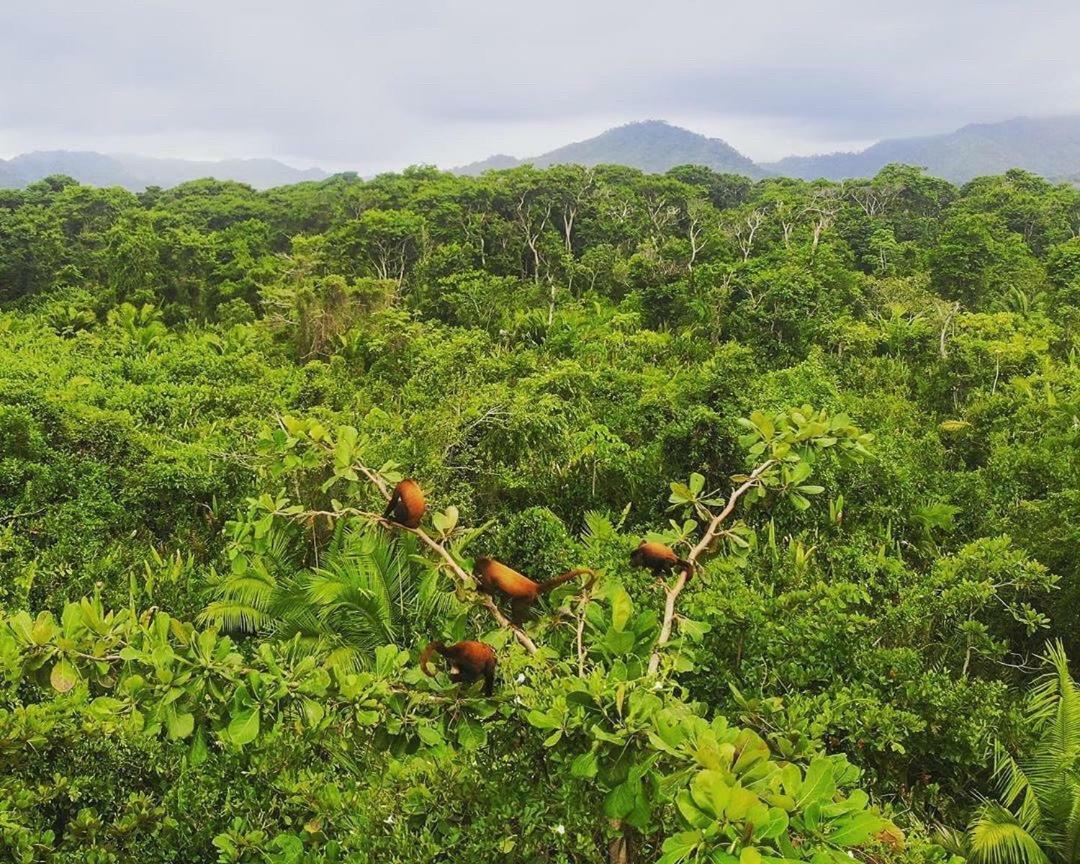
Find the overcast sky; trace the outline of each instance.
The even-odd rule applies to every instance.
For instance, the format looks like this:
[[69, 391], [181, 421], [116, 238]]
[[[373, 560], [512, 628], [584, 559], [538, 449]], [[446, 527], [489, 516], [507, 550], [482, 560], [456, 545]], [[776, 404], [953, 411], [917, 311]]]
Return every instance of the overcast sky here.
[[560, 0], [524, 3], [507, 0], [182, 0], [0, 0], [0, 157], [36, 149], [83, 149], [203, 158], [273, 156], [295, 164], [373, 172], [424, 162], [449, 167], [499, 152], [526, 157], [629, 120], [662, 118], [727, 141], [754, 159], [859, 147], [883, 137], [947, 131], [967, 123], [1015, 116], [1080, 113], [1079, 0], [889, 0], [836, 0], [731, 3], [726, 0]]

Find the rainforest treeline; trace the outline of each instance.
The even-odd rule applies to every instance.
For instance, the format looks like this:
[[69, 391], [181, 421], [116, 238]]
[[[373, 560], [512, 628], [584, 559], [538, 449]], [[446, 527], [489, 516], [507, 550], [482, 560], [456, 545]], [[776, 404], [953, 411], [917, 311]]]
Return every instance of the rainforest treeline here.
[[1080, 693], [1071, 676], [1080, 648], [1080, 190], [1016, 170], [959, 187], [896, 164], [866, 182], [751, 181], [688, 165], [657, 176], [617, 166], [520, 168], [464, 178], [422, 167], [365, 180], [349, 175], [265, 191], [211, 179], [137, 194], [56, 177], [0, 194], [0, 859], [26, 863], [616, 862], [1019, 864], [1080, 861]]

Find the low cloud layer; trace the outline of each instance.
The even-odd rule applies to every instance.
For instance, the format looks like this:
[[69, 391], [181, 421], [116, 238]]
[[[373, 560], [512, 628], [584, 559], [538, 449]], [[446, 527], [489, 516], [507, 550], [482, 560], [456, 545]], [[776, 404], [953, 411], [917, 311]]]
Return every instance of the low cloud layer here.
[[274, 0], [83, 0], [3, 0], [0, 9], [0, 156], [36, 149], [90, 149], [192, 157], [274, 156], [295, 162], [370, 173], [425, 161], [450, 167], [497, 152], [527, 156], [630, 120], [661, 117], [722, 138], [756, 159], [854, 146], [884, 137], [927, 133], [1009, 116], [1080, 113], [1080, 62], [1073, 43], [1080, 30], [1080, 5], [1073, 2], [908, 2], [733, 3], [704, 0], [577, 0], [525, 5], [492, 0], [289, 2]]

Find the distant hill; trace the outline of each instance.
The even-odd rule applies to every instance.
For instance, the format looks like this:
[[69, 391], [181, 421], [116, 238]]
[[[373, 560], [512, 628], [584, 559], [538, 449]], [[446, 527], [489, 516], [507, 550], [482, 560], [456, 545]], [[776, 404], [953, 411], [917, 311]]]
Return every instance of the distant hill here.
[[611, 129], [587, 140], [570, 144], [543, 154], [522, 159], [500, 154], [453, 170], [459, 174], [479, 174], [486, 170], [529, 164], [541, 169], [556, 164], [618, 164], [637, 168], [650, 173], [662, 173], [675, 166], [687, 164], [703, 165], [719, 172], [734, 173], [756, 178], [765, 176], [766, 172], [723, 140], [710, 138], [661, 121], [651, 120], [633, 123]]
[[1000, 174], [1011, 168], [1021, 168], [1051, 179], [1066, 179], [1080, 174], [1080, 115], [1050, 118], [1018, 118], [996, 123], [972, 124], [947, 134], [922, 137], [886, 139], [860, 152], [786, 158], [760, 167], [773, 173], [807, 179], [825, 178], [835, 180], [857, 177], [871, 177], [888, 163], [899, 162], [926, 167], [929, 173], [959, 183], [981, 176]]
[[[720, 139], [710, 138], [656, 119], [612, 128], [592, 138], [524, 159], [501, 154], [454, 169], [454, 173], [469, 175], [528, 164], [543, 168], [558, 164], [614, 164], [630, 166], [651, 173], [662, 173], [678, 165], [695, 164], [756, 179], [776, 175], [810, 179], [824, 178], [832, 180], [873, 176], [887, 164], [896, 162], [925, 167], [929, 173], [960, 184], [978, 176], [999, 174], [1018, 167], [1054, 180], [1080, 183], [1080, 115], [1049, 118], [1017, 118], [996, 123], [972, 124], [946, 134], [906, 138], [885, 139], [861, 151], [808, 156], [791, 156], [772, 163], [756, 163]], [[301, 170], [272, 159], [201, 161], [73, 151], [39, 151], [0, 161], [0, 188], [21, 187], [52, 174], [66, 174], [83, 183], [99, 186], [120, 186], [137, 191], [151, 185], [166, 187], [205, 177], [244, 182], [260, 189], [331, 176], [319, 168]]]
[[0, 188], [19, 188], [53, 174], [67, 174], [82, 183], [98, 186], [119, 186], [138, 192], [149, 186], [171, 187], [187, 181], [208, 177], [243, 182], [258, 188], [266, 188], [309, 180], [320, 180], [330, 175], [318, 168], [301, 170], [272, 159], [250, 159], [211, 161], [198, 161], [115, 154], [110, 155], [86, 151], [36, 151], [5, 161], [0, 159]]

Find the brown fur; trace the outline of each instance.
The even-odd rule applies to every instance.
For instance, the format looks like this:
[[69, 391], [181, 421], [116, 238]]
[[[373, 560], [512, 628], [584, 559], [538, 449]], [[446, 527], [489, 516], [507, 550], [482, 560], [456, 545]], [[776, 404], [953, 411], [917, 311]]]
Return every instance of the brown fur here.
[[[573, 569], [542, 583], [538, 583], [496, 560], [485, 557], [475, 559], [473, 572], [479, 583], [482, 591], [489, 594], [501, 594], [511, 600], [515, 620], [521, 621], [529, 606], [536, 601], [539, 596], [580, 575], [587, 573], [596, 577], [593, 570], [586, 568]], [[589, 582], [590, 588], [594, 579]]]
[[449, 678], [455, 683], [469, 685], [483, 678], [485, 695], [492, 696], [497, 658], [492, 648], [484, 643], [473, 641], [463, 641], [448, 645], [436, 640], [429, 643], [422, 651], [420, 657], [420, 666], [423, 672], [431, 678], [435, 675], [428, 665], [434, 653], [439, 653], [450, 661]]
[[649, 569], [657, 576], [669, 573], [677, 569], [684, 570], [689, 578], [693, 569], [692, 563], [681, 558], [669, 547], [661, 543], [644, 541], [631, 553], [630, 560], [632, 565]]
[[395, 487], [382, 517], [412, 529], [418, 528], [426, 512], [426, 500], [418, 483], [411, 479], [403, 479]]

